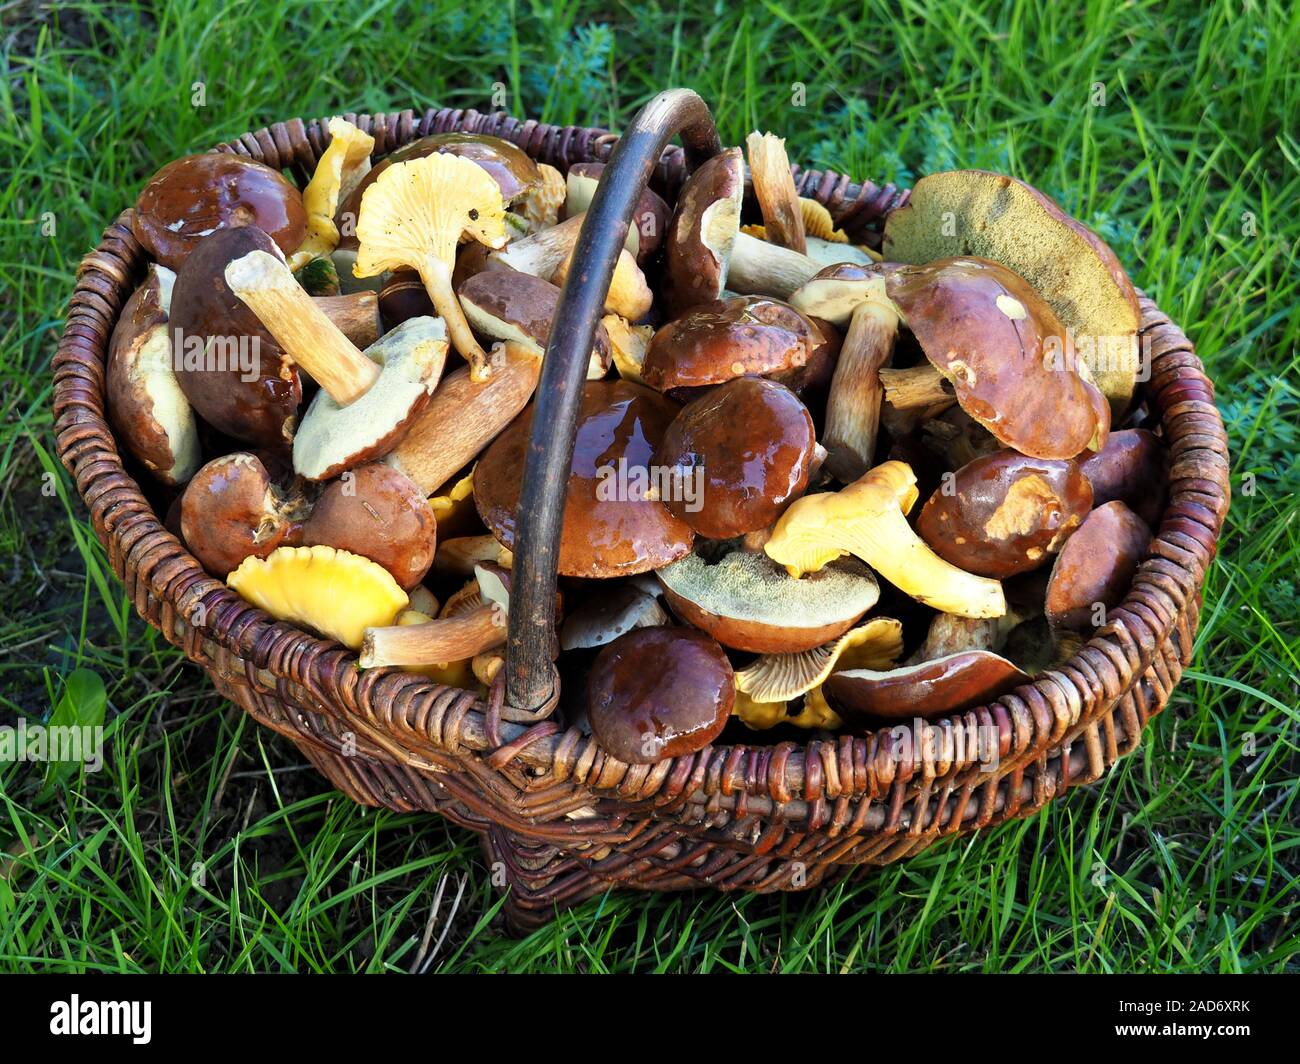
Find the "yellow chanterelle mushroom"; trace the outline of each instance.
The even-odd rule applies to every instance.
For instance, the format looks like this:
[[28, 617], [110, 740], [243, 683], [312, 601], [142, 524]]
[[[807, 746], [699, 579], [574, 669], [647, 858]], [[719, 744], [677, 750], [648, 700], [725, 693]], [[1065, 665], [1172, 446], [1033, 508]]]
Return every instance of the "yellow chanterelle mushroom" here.
[[370, 156], [374, 146], [374, 138], [342, 118], [334, 117], [328, 123], [331, 142], [322, 154], [311, 179], [303, 192], [303, 202], [307, 212], [307, 235], [303, 243], [289, 260], [290, 269], [297, 270], [315, 258], [329, 256], [339, 244], [340, 234], [334, 219], [345, 185], [353, 185], [370, 169]]
[[354, 273], [361, 278], [405, 267], [418, 271], [436, 311], [443, 318], [453, 347], [469, 362], [472, 380], [483, 381], [490, 375], [488, 357], [472, 333], [451, 283], [458, 243], [466, 236], [496, 250], [508, 241], [501, 191], [495, 180], [475, 162], [453, 155], [439, 153], [394, 164], [384, 171], [363, 194], [357, 228], [359, 247]]

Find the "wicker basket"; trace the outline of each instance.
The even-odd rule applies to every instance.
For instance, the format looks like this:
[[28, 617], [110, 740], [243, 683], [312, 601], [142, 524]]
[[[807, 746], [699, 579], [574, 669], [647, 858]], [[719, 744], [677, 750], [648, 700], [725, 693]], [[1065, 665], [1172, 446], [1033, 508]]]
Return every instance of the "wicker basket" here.
[[[769, 891], [815, 887], [861, 866], [892, 863], [940, 840], [1033, 812], [1071, 787], [1095, 780], [1138, 743], [1142, 727], [1164, 707], [1192, 651], [1203, 582], [1228, 505], [1227, 444], [1211, 384], [1184, 333], [1142, 295], [1142, 330], [1153, 360], [1143, 395], [1162, 428], [1172, 458], [1169, 506], [1125, 600], [1074, 658], [992, 703], [925, 726], [795, 744], [718, 746], [651, 766], [628, 766], [604, 754], [593, 740], [537, 714], [503, 712], [470, 694], [391, 669], [360, 671], [353, 653], [267, 616], [212, 579], [161, 522], [124, 465], [105, 416], [105, 358], [117, 314], [143, 273], [146, 258], [131, 233], [129, 210], [117, 218], [82, 264], [54, 365], [57, 447], [90, 511], [93, 525], [139, 613], [208, 672], [220, 693], [293, 742], [338, 789], [357, 802], [400, 810], [431, 810], [480, 833], [489, 860], [504, 870], [513, 925], [524, 928], [608, 887]], [[558, 417], [535, 431], [551, 441], [551, 455], [530, 455], [525, 492], [559, 499], [575, 418], [562, 409], [564, 347], [579, 356], [594, 321], [602, 264], [612, 268], [624, 219], [646, 177], [671, 202], [691, 164], [716, 149], [716, 132], [697, 96], [678, 90], [651, 101], [610, 160], [619, 138], [600, 129], [553, 126], [460, 109], [345, 116], [375, 137], [378, 154], [430, 133], [459, 129], [501, 136], [555, 167], [608, 159], [628, 185], [592, 205], [583, 238], [590, 267], [566, 290], [537, 400], [561, 402]], [[551, 644], [549, 600], [555, 527], [523, 530], [514, 583], [533, 586], [541, 617], [532, 640], [511, 611], [510, 681], [537, 691], [550, 680], [527, 670]], [[820, 200], [855, 239], [878, 244], [881, 220], [908, 195], [891, 185], [857, 184], [833, 172], [795, 171], [800, 193]], [[308, 178], [327, 142], [326, 121], [294, 119], [218, 146]], [[977, 737], [997, 734], [1002, 756], [993, 772], [980, 765]], [[664, 147], [679, 132], [688, 149]]]

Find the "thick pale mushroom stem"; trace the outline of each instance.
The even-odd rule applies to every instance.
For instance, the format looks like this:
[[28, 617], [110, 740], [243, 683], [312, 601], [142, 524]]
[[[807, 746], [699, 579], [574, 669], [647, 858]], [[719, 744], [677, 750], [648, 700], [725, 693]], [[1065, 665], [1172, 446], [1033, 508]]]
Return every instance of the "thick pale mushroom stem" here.
[[886, 303], [866, 300], [854, 310], [838, 360], [829, 393], [822, 441], [827, 449], [826, 468], [838, 479], [846, 483], [858, 479], [871, 467], [879, 425], [882, 395], [879, 371], [892, 352], [899, 325], [898, 315]]
[[802, 211], [790, 168], [784, 140], [770, 133], [761, 134], [756, 131], [747, 136], [746, 147], [754, 191], [759, 202], [767, 237], [771, 242], [800, 253], [807, 253], [807, 246]]
[[357, 348], [296, 281], [286, 264], [265, 251], [256, 250], [227, 264], [224, 272], [226, 281], [233, 293], [250, 308], [288, 356], [315, 379], [336, 403], [343, 407], [367, 392], [380, 375], [380, 367]]
[[727, 271], [726, 284], [730, 290], [744, 294], [760, 294], [788, 300], [792, 293], [812, 279], [822, 269], [822, 264], [808, 256], [740, 232], [736, 236]]
[[879, 375], [886, 403], [898, 410], [913, 410], [955, 403], [956, 399], [951, 383], [931, 364], [925, 363], [917, 366], [901, 369], [880, 369]]
[[442, 259], [435, 255], [429, 255], [421, 264], [418, 271], [434, 308], [445, 323], [452, 345], [469, 363], [471, 381], [486, 382], [491, 376], [490, 357], [475, 338], [452, 286], [452, 271]]
[[412, 625], [398, 625], [366, 628], [359, 661], [362, 668], [385, 666], [418, 666], [470, 659], [505, 642], [507, 617], [506, 611], [494, 602], [455, 616]]

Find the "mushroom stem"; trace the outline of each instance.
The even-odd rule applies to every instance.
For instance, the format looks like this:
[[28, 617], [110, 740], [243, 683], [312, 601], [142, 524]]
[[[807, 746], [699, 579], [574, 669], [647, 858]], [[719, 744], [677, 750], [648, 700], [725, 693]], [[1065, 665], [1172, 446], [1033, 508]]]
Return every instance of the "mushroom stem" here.
[[462, 307], [453, 290], [451, 269], [437, 255], [428, 255], [420, 268], [419, 272], [433, 306], [446, 325], [452, 345], [469, 363], [470, 380], [480, 383], [487, 381], [491, 375], [490, 358], [475, 338], [467, 321]]
[[770, 133], [761, 134], [756, 131], [747, 136], [746, 147], [754, 192], [759, 201], [767, 238], [773, 243], [803, 254], [808, 252], [801, 206], [791, 172], [784, 140]]
[[367, 392], [380, 375], [380, 366], [362, 354], [318, 304], [297, 282], [285, 263], [265, 251], [255, 250], [227, 264], [224, 273], [226, 281], [233, 293], [247, 305], [292, 361], [308, 372], [337, 404], [344, 407]]
[[359, 661], [362, 668], [385, 666], [420, 666], [469, 659], [504, 643], [507, 631], [505, 611], [495, 604], [487, 604], [460, 615], [412, 625], [396, 625], [366, 628]]
[[883, 388], [885, 401], [897, 410], [912, 410], [949, 404], [956, 402], [952, 386], [934, 365], [925, 364], [902, 369], [881, 369], [878, 375]]
[[480, 453], [527, 404], [538, 382], [541, 359], [520, 344], [508, 342], [504, 346], [505, 358], [487, 382], [473, 383], [468, 369], [461, 368], [445, 377], [422, 412], [416, 416], [406, 434], [384, 461], [401, 471], [429, 496]]
[[806, 255], [756, 238], [742, 232], [737, 234], [731, 256], [727, 274], [727, 287], [733, 291], [744, 294], [761, 294], [787, 299], [799, 288], [813, 278], [821, 268], [820, 264]]
[[826, 468], [840, 481], [848, 483], [861, 477], [871, 466], [879, 426], [882, 392], [880, 381], [881, 368], [892, 352], [899, 322], [897, 314], [886, 304], [867, 299], [854, 310], [833, 376], [827, 403], [823, 441], [827, 451]]

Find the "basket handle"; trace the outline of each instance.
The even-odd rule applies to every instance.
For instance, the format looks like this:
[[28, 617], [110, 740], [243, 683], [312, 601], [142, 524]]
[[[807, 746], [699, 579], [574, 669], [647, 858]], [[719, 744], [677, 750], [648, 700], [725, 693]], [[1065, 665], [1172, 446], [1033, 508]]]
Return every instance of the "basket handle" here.
[[675, 88], [656, 95], [641, 110], [616, 144], [588, 209], [572, 255], [574, 263], [559, 300], [535, 397], [516, 526], [518, 550], [513, 563], [506, 663], [506, 716], [519, 721], [537, 721], [551, 714], [558, 700], [554, 596], [557, 576], [557, 558], [564, 504], [589, 353], [611, 279], [638, 201], [671, 138], [680, 134], [685, 149], [688, 172], [722, 150], [715, 124], [703, 100], [693, 91]]

